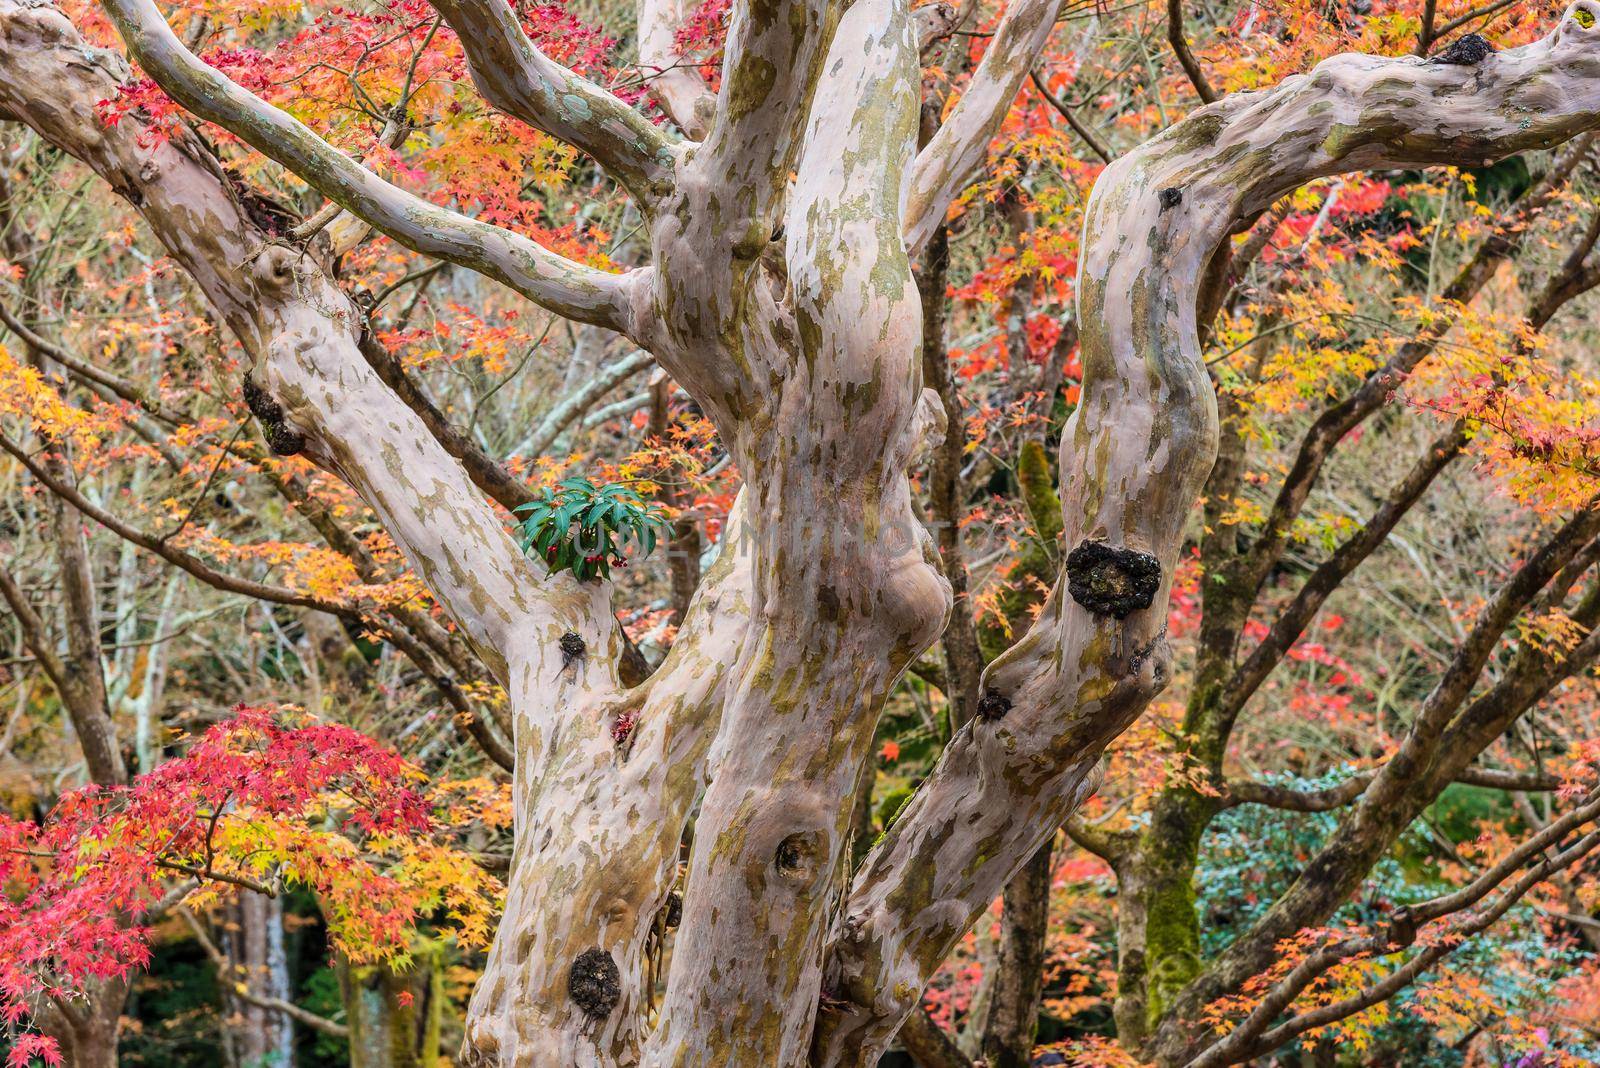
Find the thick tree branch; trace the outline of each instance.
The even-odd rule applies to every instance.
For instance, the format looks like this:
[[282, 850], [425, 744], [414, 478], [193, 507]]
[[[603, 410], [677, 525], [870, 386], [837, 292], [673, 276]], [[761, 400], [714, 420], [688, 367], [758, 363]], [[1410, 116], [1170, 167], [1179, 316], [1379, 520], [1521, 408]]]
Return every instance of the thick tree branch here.
[[594, 157], [612, 175], [647, 209], [655, 204], [671, 183], [675, 159], [674, 145], [663, 129], [608, 91], [548, 58], [529, 40], [518, 19], [516, 7], [501, 0], [431, 0], [462, 42], [474, 83], [485, 98], [496, 107]]
[[327, 143], [302, 123], [244, 90], [193, 55], [179, 41], [152, 0], [107, 0], [105, 6], [134, 59], [168, 94], [194, 114], [223, 127], [299, 176], [330, 200], [412, 250], [476, 270], [499, 281], [558, 315], [628, 333], [637, 328], [629, 295], [639, 276], [613, 275], [571, 262], [522, 236], [436, 206], [385, 181]]
[[[1199, 350], [1195, 313], [1200, 280], [1215, 248], [1237, 226], [1311, 178], [1357, 169], [1487, 160], [1560, 142], [1600, 125], [1600, 34], [1569, 10], [1553, 34], [1534, 44], [1490, 55], [1475, 67], [1351, 55], [1335, 57], [1269, 91], [1210, 104], [1105, 170], [1087, 209], [1078, 290], [1085, 368], [1082, 401], [1063, 437], [1062, 484], [1067, 546], [1098, 543], [1154, 558], [1162, 584], [1136, 603], [1080, 602], [1060, 583], [1029, 634], [990, 667], [984, 682], [996, 715], [960, 734], [857, 874], [829, 962], [830, 983], [850, 997], [849, 1007], [826, 1017], [813, 1058], [821, 1065], [854, 1064], [883, 1047], [953, 940], [1091, 789], [1101, 748], [1133, 719], [1166, 681], [1167, 654], [1162, 632], [1169, 581], [1187, 514], [1217, 447], [1215, 403]], [[1082, 560], [1124, 559], [1141, 568], [1144, 558], [1086, 549]], [[1565, 562], [1561, 549], [1543, 556], [1527, 577]], [[979, 839], [987, 862], [974, 868], [969, 859]]]
[[1063, 0], [1019, 0], [1009, 5], [966, 89], [931, 141], [919, 152], [911, 172], [904, 210], [905, 239], [912, 256], [918, 253], [944, 218], [953, 199], [970, 181], [983, 162], [990, 142], [1051, 34]]
[[[177, 262], [189, 273], [253, 358], [251, 405], [260, 421], [285, 448], [300, 448], [350, 483], [374, 511], [499, 681], [506, 681], [508, 650], [528, 659], [529, 681], [560, 678], [564, 661], [556, 640], [568, 630], [587, 635], [596, 669], [590, 679], [597, 688], [612, 685], [619, 633], [604, 584], [579, 584], [564, 577], [543, 577], [530, 566], [459, 465], [440, 448], [416, 416], [376, 377], [358, 351], [362, 314], [313, 259], [272, 242], [254, 223], [209, 153], [187, 134], [145, 143], [135, 120], [106, 128], [95, 115], [93, 102], [113, 95], [122, 68], [111, 54], [89, 50], [58, 11], [0, 0], [0, 102], [44, 137], [83, 160], [133, 203]], [[306, 607], [332, 607], [301, 597]], [[162, 22], [157, 41], [171, 37]], [[559, 686], [542, 690], [556, 701]]]

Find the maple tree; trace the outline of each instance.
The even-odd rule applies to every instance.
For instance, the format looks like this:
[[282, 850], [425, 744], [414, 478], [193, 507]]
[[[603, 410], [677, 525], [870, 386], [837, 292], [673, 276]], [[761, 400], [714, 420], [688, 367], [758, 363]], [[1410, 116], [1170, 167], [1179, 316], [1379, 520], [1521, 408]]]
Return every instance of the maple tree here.
[[[1600, 4], [1307, 1], [1167, 4], [641, 1], [636, 10], [456, 0], [291, 4], [0, 1], [0, 558], [8, 818], [0, 826], [0, 994], [12, 1063], [174, 1063], [185, 1023], [148, 1005], [178, 951], [223, 980], [207, 1004], [232, 1064], [292, 1056], [358, 1064], [471, 1064], [968, 1064], [1227, 1065], [1301, 1052], [1329, 1063], [1584, 1063], [1595, 1054], [1596, 817], [1600, 396], [1584, 314], [1600, 276], [1592, 130], [1600, 126]], [[309, 964], [286, 962], [296, 925], [316, 931]]]

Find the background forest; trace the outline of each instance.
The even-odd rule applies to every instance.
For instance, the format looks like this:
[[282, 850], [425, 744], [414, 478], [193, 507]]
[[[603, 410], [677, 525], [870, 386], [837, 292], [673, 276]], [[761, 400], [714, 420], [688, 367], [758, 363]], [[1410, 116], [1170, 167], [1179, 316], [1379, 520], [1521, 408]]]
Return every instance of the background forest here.
[[[1124, 1065], [1168, 1059], [1174, 1020], [1275, 1036], [1220, 1063], [1544, 1067], [1600, 1063], [1600, 862], [1592, 858], [1600, 736], [1596, 492], [1600, 442], [1600, 168], [1591, 137], [1482, 168], [1366, 173], [1312, 183], [1241, 232], [1213, 282], [1202, 335], [1222, 406], [1222, 452], [1192, 522], [1168, 629], [1177, 657], [1170, 687], [1109, 750], [1101, 789], [1017, 878], [941, 969], [885, 1065]], [[122, 1065], [328, 1068], [450, 1065], [494, 925], [511, 848], [510, 727], [501, 692], [353, 492], [302, 457], [278, 455], [283, 425], [256, 418], [239, 347], [127, 206], [84, 166], [16, 122], [0, 121], [0, 803], [0, 994], [12, 1064], [58, 1056], [41, 1035], [73, 1030], [74, 990], [127, 988], [116, 1046]], [[1561, 13], [1546, 2], [1428, 0], [1068, 0], [1045, 53], [989, 147], [986, 165], [916, 264], [924, 305], [924, 373], [952, 427], [917, 482], [958, 600], [948, 632], [898, 683], [857, 798], [856, 858], [879, 837], [961, 724], [981, 714], [978, 672], [1026, 628], [1062, 564], [1053, 457], [1080, 382], [1073, 282], [1084, 201], [1104, 165], [1218, 95], [1267, 87], [1339, 51], [1444, 56], [1533, 40]], [[561, 320], [493, 282], [371, 235], [227, 132], [191, 119], [137, 74], [97, 106], [108, 128], [139, 114], [151, 139], [194, 125], [261, 226], [302, 240], [326, 227], [342, 281], [371, 317], [365, 355], [504, 510], [578, 503], [616, 542], [571, 549], [575, 566], [609, 570], [641, 668], [660, 663], [717, 548], [741, 479], [710, 423], [650, 358], [613, 333]], [[423, 0], [182, 0], [165, 8], [180, 37], [209, 62], [405, 187], [609, 271], [637, 263], [639, 217], [590, 160], [487, 106], [472, 88], [457, 39]], [[628, 2], [514, 4], [540, 47], [662, 121]], [[984, 55], [1003, 6], [925, 9], [923, 123], [929, 137]], [[714, 82], [729, 0], [692, 7], [670, 50]], [[1433, 745], [1446, 771], [1362, 799], [1404, 745]], [[121, 49], [99, 9], [71, 0], [61, 8], [91, 46]], [[1285, 904], [1325, 893], [1324, 918], [1302, 924]], [[673, 919], [663, 916], [655, 953], [670, 959]]]

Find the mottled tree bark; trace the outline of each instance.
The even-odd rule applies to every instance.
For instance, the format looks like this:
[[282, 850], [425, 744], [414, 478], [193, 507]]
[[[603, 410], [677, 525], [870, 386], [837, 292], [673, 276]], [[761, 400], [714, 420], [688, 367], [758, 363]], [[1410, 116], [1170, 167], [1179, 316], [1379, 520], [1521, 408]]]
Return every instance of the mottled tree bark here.
[[[1032, 629], [984, 672], [974, 717], [852, 880], [846, 860], [857, 788], [883, 702], [905, 667], [943, 633], [951, 595], [912, 499], [909, 472], [945, 424], [945, 406], [922, 386], [923, 306], [909, 266], [971, 174], [1054, 23], [1059, 2], [1022, 0], [1009, 6], [964, 96], [918, 152], [919, 34], [905, 0], [749, 0], [735, 5], [716, 99], [689, 83], [667, 93], [688, 143], [543, 56], [493, 0], [440, 0], [439, 9], [463, 37], [475, 81], [495, 106], [588, 152], [636, 198], [649, 235], [651, 265], [618, 276], [576, 265], [522, 237], [424, 202], [391, 185], [200, 62], [177, 41], [150, 0], [105, 0], [134, 59], [177, 101], [292, 170], [352, 216], [414, 250], [488, 275], [561, 316], [619, 332], [652, 355], [714, 421], [747, 483], [733, 522], [665, 663], [640, 686], [623, 686], [608, 586], [546, 575], [523, 559], [458, 458], [361, 356], [362, 314], [329, 274], [322, 244], [290, 247], [258, 231], [196, 137], [140, 146], [133, 119], [108, 130], [92, 117], [123, 69], [86, 49], [56, 10], [0, 0], [0, 109], [86, 162], [133, 204], [249, 352], [266, 435], [343, 477], [369, 505], [511, 697], [516, 835], [504, 918], [469, 1012], [467, 1063], [522, 1065], [869, 1065], [897, 1031], [947, 950], [1094, 787], [1101, 752], [1167, 681], [1166, 605], [1184, 523], [1217, 448], [1216, 402], [1199, 353], [1195, 301], [1219, 243], [1286, 191], [1317, 176], [1366, 167], [1472, 162], [1558, 142], [1600, 122], [1600, 48], [1570, 14], [1549, 39], [1466, 67], [1343, 55], [1271, 91], [1217, 101], [1107, 168], [1087, 207], [1078, 291], [1084, 374], [1082, 401], [1065, 430], [1059, 465], [1066, 565]], [[646, 951], [677, 873], [682, 829], [702, 791], [679, 930], [658, 1025], [647, 1025]], [[583, 640], [582, 656], [560, 650], [566, 635]]]

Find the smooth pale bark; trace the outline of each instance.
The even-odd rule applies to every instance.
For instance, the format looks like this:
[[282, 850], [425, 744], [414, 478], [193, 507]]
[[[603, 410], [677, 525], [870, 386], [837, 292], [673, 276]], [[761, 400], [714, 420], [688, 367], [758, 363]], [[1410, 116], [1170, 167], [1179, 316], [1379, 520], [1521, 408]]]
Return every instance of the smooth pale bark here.
[[[917, 153], [917, 30], [903, 0], [755, 0], [735, 6], [716, 107], [702, 143], [673, 146], [647, 192], [651, 266], [619, 277], [585, 270], [508, 233], [411, 200], [199, 62], [176, 42], [150, 0], [106, 0], [133, 53], [170, 95], [292, 169], [340, 206], [412, 248], [487, 273], [564, 316], [621, 331], [658, 359], [713, 419], [746, 480], [741, 522], [661, 672], [631, 692], [617, 682], [618, 639], [606, 587], [546, 579], [522, 560], [463, 470], [359, 355], [360, 316], [310, 250], [271, 244], [248, 223], [216, 169], [187, 137], [149, 149], [94, 122], [92, 104], [113, 88], [104, 67], [85, 74], [81, 44], [59, 13], [0, 0], [0, 106], [89, 163], [134, 203], [252, 354], [255, 377], [311, 457], [354, 485], [508, 689], [515, 723], [517, 841], [505, 917], [470, 1011], [468, 1062], [503, 1065], [870, 1063], [896, 1030], [950, 945], [1093, 787], [1100, 752], [1166, 681], [1166, 597], [1181, 531], [1216, 444], [1216, 414], [1195, 331], [1198, 283], [1228, 232], [1298, 183], [1345, 169], [1479, 160], [1554, 143], [1596, 123], [1600, 92], [1594, 35], [1569, 15], [1553, 38], [1468, 68], [1346, 55], [1278, 88], [1213, 104], [1107, 169], [1088, 207], [1078, 292], [1086, 382], [1060, 461], [1066, 546], [1103, 541], [1126, 573], [1086, 566], [1079, 585], [1127, 587], [1151, 558], [1159, 577], [1148, 604], [1080, 606], [1061, 579], [1031, 632], [986, 672], [980, 711], [844, 893], [844, 855], [856, 788], [882, 704], [902, 669], [941, 633], [950, 598], [912, 502], [907, 471], [943, 422], [943, 406], [920, 383], [921, 309], [907, 257], [924, 221], [944, 215], [974, 143], [983, 143], [1047, 34], [1032, 3], [1014, 9], [1015, 43], [959, 105], [950, 136]], [[644, 954], [675, 873], [680, 832], [707, 777], [665, 1003], [647, 1034]], [[516, 76], [491, 39], [474, 61], [481, 82]], [[582, 656], [559, 651], [566, 632], [585, 640]], [[531, 61], [521, 74], [557, 78]]]
[[1553, 146], [1600, 123], [1600, 31], [1582, 24], [1574, 12], [1600, 13], [1593, 0], [1580, 0], [1548, 38], [1491, 56], [1475, 67], [1353, 55], [1337, 56], [1271, 90], [1228, 98], [1206, 107], [1111, 165], [1100, 178], [1087, 208], [1078, 289], [1084, 368], [1083, 401], [1063, 436], [1061, 471], [1067, 546], [1097, 538], [1155, 554], [1163, 582], [1151, 608], [1120, 620], [1085, 612], [1059, 583], [1033, 631], [987, 671], [984, 687], [1010, 698], [1009, 712], [956, 738], [928, 780], [857, 876], [833, 947], [827, 982], [853, 1004], [822, 1020], [816, 1064], [869, 1064], [910, 1009], [939, 961], [1008, 877], [1087, 793], [1099, 751], [1139, 712], [1165, 679], [1165, 603], [1181, 527], [1216, 447], [1215, 401], [1200, 356], [1194, 308], [1206, 265], [1232, 228], [1264, 210], [1284, 192], [1316, 177], [1372, 167], [1489, 161], [1519, 151]]

